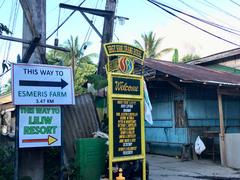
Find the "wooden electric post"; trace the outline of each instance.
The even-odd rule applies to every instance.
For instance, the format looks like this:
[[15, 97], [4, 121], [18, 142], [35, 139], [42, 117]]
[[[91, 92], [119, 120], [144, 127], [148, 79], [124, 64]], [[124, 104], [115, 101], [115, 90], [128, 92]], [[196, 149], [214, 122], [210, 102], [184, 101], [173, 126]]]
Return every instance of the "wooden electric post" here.
[[[46, 63], [45, 56], [46, 50], [45, 52], [45, 47], [37, 46], [35, 49], [34, 43], [46, 44], [46, 0], [20, 0], [21, 5], [23, 10], [23, 40], [35, 40], [36, 42], [33, 41], [33, 44], [29, 45], [23, 44], [23, 52], [22, 50], [23, 58], [23, 62], [35, 63], [40, 64]], [[19, 177], [28, 176], [35, 180], [40, 180], [44, 179], [44, 169], [43, 148], [24, 148], [20, 149], [19, 158]], [[29, 59], [29, 61], [24, 59], [24, 57]]]
[[[83, 16], [90, 25], [101, 39], [101, 47], [99, 59], [98, 70], [98, 74], [105, 75], [106, 73], [104, 68], [107, 61], [103, 46], [103, 44], [107, 43], [112, 41], [114, 24], [115, 15], [116, 5], [116, 0], [106, 0], [106, 3], [105, 10], [94, 9], [88, 8], [83, 8], [79, 6], [75, 6], [61, 3], [59, 5], [60, 8], [64, 8], [74, 10], [78, 10]], [[102, 35], [94, 25], [90, 19], [84, 14], [87, 13], [88, 13], [99, 16], [104, 17], [104, 24], [103, 31]], [[122, 17], [122, 18], [127, 19], [129, 18]], [[117, 16], [118, 18], [121, 16]]]
[[104, 68], [106, 64], [107, 60], [106, 55], [104, 51], [103, 44], [107, 43], [112, 41], [113, 36], [114, 22], [115, 16], [116, 4], [116, 0], [106, 0], [106, 3], [105, 10], [113, 11], [114, 13], [113, 12], [112, 16], [106, 17], [104, 19], [104, 24], [102, 36], [101, 47], [99, 58], [98, 70], [98, 74], [103, 75], [107, 74], [106, 73], [105, 68]]

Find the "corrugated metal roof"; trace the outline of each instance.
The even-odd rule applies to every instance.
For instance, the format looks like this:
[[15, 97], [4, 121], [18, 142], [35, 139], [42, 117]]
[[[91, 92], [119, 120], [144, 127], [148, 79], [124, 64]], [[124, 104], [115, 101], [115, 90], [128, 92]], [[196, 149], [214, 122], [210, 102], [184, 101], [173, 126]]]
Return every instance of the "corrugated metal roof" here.
[[64, 134], [65, 152], [68, 158], [74, 158], [75, 144], [75, 140], [79, 138], [93, 137], [92, 133], [97, 131], [98, 129], [99, 131], [99, 122], [96, 109], [91, 94], [83, 94], [85, 95], [76, 96], [75, 99], [76, 104], [72, 106], [65, 106], [63, 107], [64, 111]]
[[225, 72], [218, 71], [210, 69], [196, 65], [187, 64], [183, 63], [174, 63], [167, 61], [158, 60], [150, 59], [145, 59], [144, 65], [149, 68], [151, 68], [168, 75], [176, 77], [184, 81], [207, 83], [212, 84], [216, 84], [228, 86], [240, 86], [240, 76]]
[[201, 58], [197, 59], [187, 62], [187, 64], [196, 64], [194, 65], [200, 64], [198, 65], [208, 63], [215, 61], [222, 60], [222, 59], [235, 56], [240, 55], [240, 48], [235, 48], [237, 49], [233, 49], [226, 51], [225, 51], [211, 55]]

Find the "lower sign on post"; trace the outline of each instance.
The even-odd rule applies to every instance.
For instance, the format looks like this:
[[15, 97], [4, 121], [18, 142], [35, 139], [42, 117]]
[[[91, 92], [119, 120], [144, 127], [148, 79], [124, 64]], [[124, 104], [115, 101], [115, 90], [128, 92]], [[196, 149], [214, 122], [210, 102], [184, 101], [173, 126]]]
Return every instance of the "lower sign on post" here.
[[19, 148], [36, 147], [62, 146], [61, 145], [61, 108], [58, 106], [20, 106], [19, 109]]

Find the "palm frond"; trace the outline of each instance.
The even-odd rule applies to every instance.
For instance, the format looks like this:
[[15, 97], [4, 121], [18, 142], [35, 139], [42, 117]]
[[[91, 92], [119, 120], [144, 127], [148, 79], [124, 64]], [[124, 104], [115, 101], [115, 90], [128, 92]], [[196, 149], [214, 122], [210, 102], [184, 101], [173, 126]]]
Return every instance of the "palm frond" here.
[[162, 50], [156, 54], [156, 59], [160, 59], [162, 56], [166, 54], [174, 51], [174, 48], [166, 48]]

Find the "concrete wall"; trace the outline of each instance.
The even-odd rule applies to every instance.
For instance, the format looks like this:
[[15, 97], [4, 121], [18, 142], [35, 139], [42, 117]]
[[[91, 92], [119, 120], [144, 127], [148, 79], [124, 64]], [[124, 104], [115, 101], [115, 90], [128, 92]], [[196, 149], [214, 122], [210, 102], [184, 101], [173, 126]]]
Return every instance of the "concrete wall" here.
[[225, 134], [225, 138], [226, 154], [227, 166], [230, 167], [240, 169], [240, 133], [228, 133], [230, 134]]

